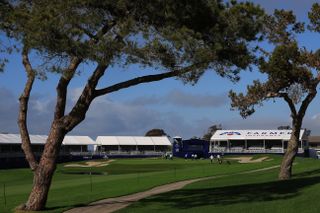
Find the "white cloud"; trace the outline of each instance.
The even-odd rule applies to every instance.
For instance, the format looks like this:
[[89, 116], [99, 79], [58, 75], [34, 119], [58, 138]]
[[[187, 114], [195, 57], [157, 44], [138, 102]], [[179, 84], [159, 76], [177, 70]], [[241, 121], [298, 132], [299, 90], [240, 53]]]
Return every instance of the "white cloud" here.
[[[249, 118], [244, 120], [238, 114], [230, 113], [228, 108], [225, 108], [226, 116], [215, 119], [214, 110], [212, 115], [207, 114], [200, 108], [194, 107], [194, 110], [199, 112], [197, 119], [191, 119], [188, 115], [184, 115], [181, 106], [165, 111], [165, 109], [154, 109], [148, 105], [142, 105], [126, 102], [120, 102], [112, 99], [108, 96], [104, 96], [93, 101], [84, 121], [69, 134], [88, 135], [94, 138], [99, 135], [143, 135], [149, 130], [153, 128], [163, 128], [169, 135], [174, 136], [178, 135], [184, 138], [189, 138], [193, 136], [201, 137], [206, 132], [208, 127], [214, 124], [222, 124], [223, 128], [238, 129], [274, 129], [281, 125], [287, 125], [291, 123], [290, 117], [280, 117], [270, 116], [263, 114], [255, 114]], [[35, 134], [48, 134], [53, 115], [55, 98], [46, 97], [46, 99], [42, 96], [35, 96], [30, 103], [29, 121], [28, 121], [30, 133]], [[18, 105], [18, 98], [12, 92], [0, 87], [0, 132], [5, 132], [18, 133], [17, 121]], [[317, 134], [317, 130], [320, 129], [320, 114], [305, 118], [303, 126], [314, 131], [311, 133]], [[70, 90], [68, 108], [69, 110], [78, 98], [80, 89]]]
[[142, 106], [149, 105], [156, 105], [160, 104], [165, 105], [163, 104], [182, 107], [197, 108], [213, 108], [223, 106], [229, 103], [228, 95], [226, 94], [213, 95], [207, 94], [202, 94], [190, 93], [179, 90], [171, 90], [166, 94], [162, 96], [154, 97], [156, 96], [139, 96], [132, 99], [128, 101], [129, 104]]
[[320, 120], [320, 113], [314, 115], [310, 118], [313, 120]]

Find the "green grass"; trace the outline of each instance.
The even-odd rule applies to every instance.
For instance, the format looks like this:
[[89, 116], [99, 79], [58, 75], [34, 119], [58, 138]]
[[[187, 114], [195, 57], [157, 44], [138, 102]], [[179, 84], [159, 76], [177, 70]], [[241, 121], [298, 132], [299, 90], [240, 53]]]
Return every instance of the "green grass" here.
[[[216, 163], [212, 165], [209, 160], [186, 161], [183, 159], [168, 160], [158, 159], [127, 159], [117, 160], [104, 167], [88, 168], [70, 168], [64, 167], [64, 164], [59, 165], [54, 176], [48, 199], [46, 212], [61, 212], [67, 209], [77, 206], [85, 205], [96, 200], [128, 194], [146, 190], [152, 187], [175, 181], [200, 177], [211, 176], [225, 174], [230, 174], [279, 164], [281, 158], [277, 156], [272, 156], [274, 160], [257, 164], [240, 164], [233, 162], [229, 165], [225, 163], [220, 166]], [[26, 201], [32, 185], [32, 173], [27, 169], [14, 169], [12, 170], [0, 170], [0, 212], [10, 212], [18, 205]], [[88, 173], [88, 171], [100, 173], [105, 175], [80, 175], [79, 172], [83, 172]], [[5, 184], [6, 192], [6, 205], [4, 205], [3, 184]]]
[[278, 169], [249, 174], [231, 175], [226, 177], [197, 182], [189, 185], [182, 189], [150, 197], [142, 200], [120, 211], [121, 213], [130, 212], [208, 212], [249, 213], [247, 212], [268, 213], [282, 213], [309, 212], [315, 213], [320, 211], [320, 204], [317, 200], [320, 190], [320, 161], [311, 159], [307, 159], [297, 158], [294, 168], [294, 176], [291, 180], [285, 181], [277, 181]]

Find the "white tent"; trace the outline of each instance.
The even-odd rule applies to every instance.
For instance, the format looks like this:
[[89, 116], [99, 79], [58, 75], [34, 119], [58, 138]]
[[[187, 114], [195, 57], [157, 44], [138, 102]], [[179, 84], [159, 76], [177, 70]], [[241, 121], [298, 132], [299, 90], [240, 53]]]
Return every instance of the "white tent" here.
[[[284, 153], [287, 148], [288, 142], [291, 136], [292, 130], [217, 130], [211, 138], [209, 152], [220, 152], [243, 153]], [[299, 145], [298, 153], [303, 153], [306, 148], [308, 147], [306, 133], [305, 135], [305, 130], [300, 130]]]
[[102, 147], [103, 147], [103, 150], [108, 151], [118, 152], [122, 151], [127, 152], [133, 152], [148, 151], [146, 150], [153, 151], [157, 151], [157, 149], [159, 149], [163, 150], [164, 148], [161, 149], [160, 147], [166, 147], [171, 146], [171, 143], [167, 136], [162, 136], [156, 137], [142, 136], [98, 136], [95, 142], [99, 145], [95, 146], [94, 150], [98, 151], [98, 146]]
[[137, 146], [144, 145], [148, 145], [155, 146], [153, 145], [166, 146], [171, 146], [170, 140], [166, 136], [152, 137], [144, 136], [146, 137], [140, 136], [98, 136], [95, 142], [99, 145], [127, 145], [125, 146], [132, 145], [134, 146], [139, 145]]
[[153, 141], [154, 145], [158, 145], [171, 146], [171, 143], [167, 137], [151, 137], [152, 141]]
[[[211, 141], [228, 140], [289, 140], [292, 130], [217, 130], [211, 138]], [[300, 130], [300, 141], [304, 136], [305, 130]]]
[[97, 142], [96, 142], [89, 137], [87, 136], [65, 136], [64, 141], [63, 139], [62, 145], [97, 145]]
[[[21, 139], [20, 134], [0, 134], [0, 144], [21, 144]], [[40, 144], [45, 144], [47, 137], [48, 136], [42, 135], [30, 135], [30, 138], [31, 144], [37, 144], [42, 145]]]
[[[64, 141], [63, 139], [62, 145], [93, 145], [97, 144], [97, 143], [87, 136], [65, 136]], [[20, 134], [0, 134], [0, 144], [21, 144], [21, 139]], [[30, 138], [31, 144], [37, 144], [41, 145], [46, 143], [47, 137], [46, 135], [30, 135]]]

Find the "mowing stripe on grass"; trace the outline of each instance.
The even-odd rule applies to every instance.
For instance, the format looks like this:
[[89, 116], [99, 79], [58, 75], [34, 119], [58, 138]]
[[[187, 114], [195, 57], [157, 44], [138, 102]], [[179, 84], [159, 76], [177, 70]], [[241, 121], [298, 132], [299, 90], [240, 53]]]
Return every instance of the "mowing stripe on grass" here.
[[189, 184], [199, 181], [224, 177], [237, 175], [244, 174], [248, 174], [263, 171], [275, 169], [281, 167], [278, 165], [275, 166], [267, 167], [233, 174], [229, 175], [222, 175], [193, 179], [181, 181], [176, 182], [156, 187], [146, 191], [133, 194], [124, 196], [105, 199], [92, 203], [87, 206], [83, 207], [74, 208], [67, 211], [64, 213], [79, 213], [77, 212], [86, 213], [93, 213], [91, 212], [100, 213], [108, 213], [116, 211], [126, 207], [135, 202], [147, 197], [163, 193], [180, 189], [184, 187]]

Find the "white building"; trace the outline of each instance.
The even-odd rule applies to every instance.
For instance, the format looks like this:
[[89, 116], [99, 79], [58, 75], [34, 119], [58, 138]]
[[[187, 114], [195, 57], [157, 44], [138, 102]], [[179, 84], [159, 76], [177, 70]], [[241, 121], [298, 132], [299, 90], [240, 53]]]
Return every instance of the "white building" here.
[[[292, 131], [290, 130], [218, 130], [211, 138], [210, 142], [209, 151], [213, 153], [217, 152], [234, 153], [284, 153], [287, 147], [288, 142]], [[299, 140], [299, 148], [298, 153], [303, 153], [308, 147], [307, 137], [305, 134], [305, 130], [301, 130]]]
[[135, 155], [139, 154], [144, 155], [151, 154], [149, 155], [157, 154], [161, 154], [165, 152], [170, 150], [172, 145], [168, 137], [164, 136], [155, 137], [139, 136], [98, 136], [96, 140], [98, 145], [93, 149], [97, 152], [101, 152], [110, 155], [114, 154]]

